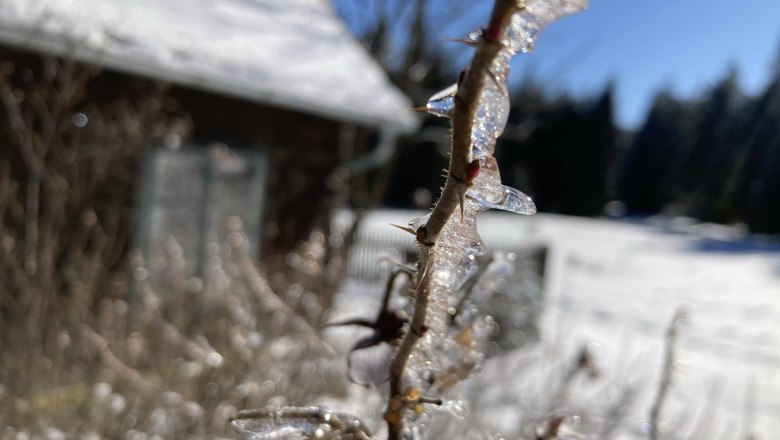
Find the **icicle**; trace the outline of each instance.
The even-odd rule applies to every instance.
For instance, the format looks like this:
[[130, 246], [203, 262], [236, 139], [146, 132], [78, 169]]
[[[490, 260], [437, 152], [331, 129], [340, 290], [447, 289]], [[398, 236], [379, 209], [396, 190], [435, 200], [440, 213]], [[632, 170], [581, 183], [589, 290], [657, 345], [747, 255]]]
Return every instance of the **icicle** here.
[[512, 187], [502, 185], [503, 189], [503, 195], [502, 199], [494, 202], [483, 198], [472, 192], [468, 192], [467, 195], [475, 200], [486, 208], [503, 210], [525, 215], [532, 215], [536, 213], [536, 208], [534, 203], [529, 196]]
[[454, 108], [454, 97], [457, 92], [457, 84], [454, 84], [433, 95], [426, 104], [426, 110], [431, 114], [442, 117], [450, 117]]

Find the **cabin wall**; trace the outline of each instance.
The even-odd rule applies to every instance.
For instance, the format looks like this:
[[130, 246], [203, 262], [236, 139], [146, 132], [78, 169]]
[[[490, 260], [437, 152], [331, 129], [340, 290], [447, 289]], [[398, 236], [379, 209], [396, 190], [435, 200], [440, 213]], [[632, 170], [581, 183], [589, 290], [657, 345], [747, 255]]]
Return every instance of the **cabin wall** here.
[[263, 259], [287, 253], [298, 241], [305, 240], [314, 226], [327, 230], [329, 205], [332, 197], [331, 191], [325, 183], [329, 174], [339, 165], [339, 136], [341, 124], [313, 116], [277, 108], [273, 108], [193, 90], [174, 87], [170, 95], [186, 110], [192, 121], [192, 138], [204, 143], [221, 142], [238, 147], [263, 149], [267, 153], [268, 172], [266, 183], [260, 255]]
[[[167, 135], [172, 131], [181, 137], [180, 144], [203, 148], [206, 152], [215, 145], [263, 153], [266, 174], [261, 196], [245, 202], [262, 204], [260, 230], [248, 235], [260, 238], [259, 253], [261, 260], [286, 255], [300, 240], [305, 240], [314, 226], [328, 231], [329, 206], [332, 202], [332, 192], [326, 183], [328, 176], [340, 162], [339, 143], [342, 124], [319, 117], [182, 87], [168, 85], [155, 81], [115, 72], [92, 69], [91, 77], [84, 88], [83, 95], [73, 107], [74, 114], [88, 107], [95, 113], [124, 101], [135, 101], [154, 95], [159, 97], [158, 115], [146, 134], [146, 148], [167, 148]], [[139, 184], [144, 153], [141, 148], [129, 168], [134, 176], [107, 176], [105, 188], [113, 188], [94, 195], [103, 200], [91, 200], [93, 204], [121, 211], [126, 236], [133, 236], [133, 221], [139, 202]], [[9, 76], [12, 81], [23, 82], [28, 71], [35, 77], [43, 76], [45, 63], [39, 55], [0, 46], [0, 65], [15, 72]], [[8, 141], [7, 116], [0, 123], [0, 161], [8, 163], [18, 179], [24, 177], [17, 174], [27, 172], [18, 150]], [[125, 250], [125, 255], [131, 246], [129, 240]]]

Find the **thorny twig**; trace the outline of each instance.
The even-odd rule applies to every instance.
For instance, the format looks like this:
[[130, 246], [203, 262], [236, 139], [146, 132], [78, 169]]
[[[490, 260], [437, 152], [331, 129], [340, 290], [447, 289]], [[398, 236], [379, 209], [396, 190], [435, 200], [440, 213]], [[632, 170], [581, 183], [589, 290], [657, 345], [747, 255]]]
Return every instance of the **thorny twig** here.
[[400, 345], [390, 369], [390, 398], [385, 414], [385, 419], [388, 424], [388, 437], [392, 440], [401, 439], [404, 426], [403, 414], [408, 405], [404, 400], [402, 379], [408, 361], [413, 349], [427, 328], [425, 323], [430, 295], [431, 266], [435, 258], [436, 251], [435, 246], [436, 240], [445, 225], [457, 207], [463, 208], [463, 197], [475, 175], [474, 164], [471, 159], [472, 133], [474, 126], [474, 118], [486, 80], [486, 74], [503, 47], [494, 36], [500, 35], [510, 22], [513, 13], [522, 7], [516, 0], [497, 0], [492, 11], [487, 31], [478, 45], [470, 67], [462, 75], [455, 98], [455, 106], [452, 118], [452, 145], [450, 165], [442, 195], [436, 204], [426, 224], [416, 231], [417, 238], [421, 245], [420, 275], [415, 293], [414, 313], [409, 328]]
[[486, 80], [486, 74], [503, 47], [500, 42], [486, 37], [488, 35], [500, 35], [509, 23], [513, 14], [522, 7], [516, 0], [497, 0], [491, 15], [489, 27], [490, 31], [483, 33], [483, 37], [478, 45], [470, 66], [465, 72], [459, 84], [455, 98], [455, 107], [452, 117], [452, 148], [450, 165], [444, 189], [425, 226], [428, 241], [434, 243], [439, 234], [451, 215], [459, 205], [468, 185], [468, 168], [472, 163], [471, 159], [472, 133], [474, 129], [474, 118]]

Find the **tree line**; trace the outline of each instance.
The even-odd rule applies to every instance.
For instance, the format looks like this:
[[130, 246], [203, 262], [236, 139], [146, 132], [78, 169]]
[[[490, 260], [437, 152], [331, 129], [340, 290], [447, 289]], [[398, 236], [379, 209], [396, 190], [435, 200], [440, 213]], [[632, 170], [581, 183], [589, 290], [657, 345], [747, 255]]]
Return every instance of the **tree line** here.
[[[540, 211], [583, 216], [602, 216], [609, 201], [617, 201], [624, 215], [649, 215], [653, 214], [684, 215], [705, 221], [730, 224], [744, 223], [755, 233], [780, 233], [780, 69], [776, 69], [767, 85], [756, 95], [745, 94], [739, 87], [737, 70], [731, 68], [719, 81], [695, 98], [683, 99], [667, 89], [657, 92], [643, 121], [635, 131], [623, 131], [614, 122], [614, 88], [611, 83], [595, 96], [577, 99], [565, 94], [549, 96], [540, 85], [528, 82], [512, 92], [510, 121], [497, 149], [505, 183], [521, 189], [533, 197]], [[441, 180], [417, 180], [415, 169], [429, 167], [432, 160], [446, 167], [448, 158], [436, 154], [444, 121], [427, 120], [421, 135], [402, 146], [385, 201], [387, 205], [398, 207], [411, 205], [411, 190], [422, 187], [435, 194]]]
[[668, 212], [685, 214], [704, 221], [747, 224], [752, 232], [780, 234], [780, 69], [775, 69], [768, 84], [756, 95], [748, 95], [739, 89], [737, 72], [732, 68], [724, 77], [697, 99], [682, 100], [665, 90], [656, 96], [644, 122], [628, 144], [617, 177], [617, 197], [624, 202], [630, 212]]

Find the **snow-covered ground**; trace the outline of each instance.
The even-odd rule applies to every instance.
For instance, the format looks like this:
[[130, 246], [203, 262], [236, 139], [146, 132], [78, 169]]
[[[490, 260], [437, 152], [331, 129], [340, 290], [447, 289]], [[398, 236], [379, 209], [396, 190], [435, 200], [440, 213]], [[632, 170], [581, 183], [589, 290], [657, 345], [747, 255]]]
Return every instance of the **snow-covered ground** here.
[[549, 303], [544, 333], [550, 338], [564, 336], [601, 345], [604, 362], [627, 362], [647, 378], [648, 386], [654, 391], [663, 356], [665, 330], [678, 307], [684, 307], [689, 318], [679, 331], [678, 360], [666, 418], [672, 422], [675, 415], [688, 414], [693, 425], [703, 413], [713, 425], [709, 433], [720, 438], [748, 438], [743, 434], [752, 431], [764, 438], [780, 431], [780, 271], [780, 243], [747, 239], [732, 229], [715, 226], [692, 226], [684, 222], [659, 219], [642, 224], [542, 215], [528, 219], [491, 218], [483, 223], [496, 232], [515, 228], [530, 239], [547, 242], [552, 248], [552, 269], [548, 287]]
[[[592, 343], [605, 377], [628, 377], [636, 385], [636, 403], [617, 438], [641, 438], [656, 389], [664, 353], [665, 332], [677, 308], [684, 307], [688, 316], [679, 329], [677, 362], [663, 419], [668, 421], [667, 428], [685, 427], [667, 434], [669, 438], [746, 438], [751, 431], [759, 438], [772, 438], [780, 429], [780, 242], [746, 238], [739, 230], [709, 225], [695, 225], [682, 220], [652, 219], [639, 222], [587, 219], [543, 214], [527, 217], [489, 213], [480, 216], [480, 231], [488, 247], [545, 243], [549, 248], [545, 313], [542, 319], [542, 337], [544, 344], [571, 347]], [[379, 211], [368, 217], [365, 228], [376, 230], [415, 217], [415, 212]], [[348, 284], [345, 295], [353, 299], [357, 281]]]

